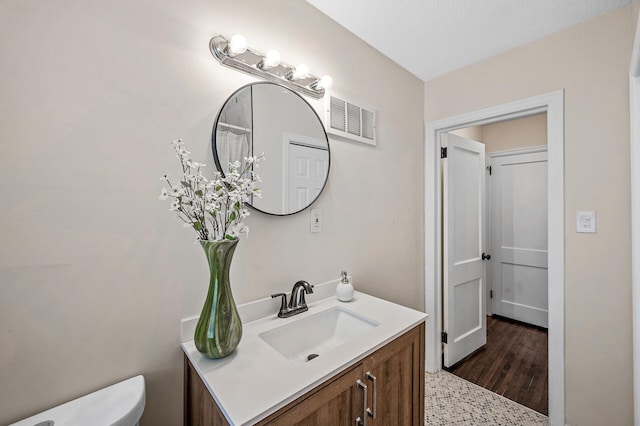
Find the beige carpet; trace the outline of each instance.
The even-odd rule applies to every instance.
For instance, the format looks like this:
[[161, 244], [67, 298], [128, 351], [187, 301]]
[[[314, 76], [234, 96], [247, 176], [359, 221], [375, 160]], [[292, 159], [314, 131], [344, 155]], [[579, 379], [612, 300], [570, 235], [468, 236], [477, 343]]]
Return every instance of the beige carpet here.
[[425, 425], [448, 426], [452, 425], [477, 426], [489, 425], [520, 426], [528, 426], [549, 425], [548, 417], [447, 372], [442, 371], [436, 374], [426, 374], [425, 399]]

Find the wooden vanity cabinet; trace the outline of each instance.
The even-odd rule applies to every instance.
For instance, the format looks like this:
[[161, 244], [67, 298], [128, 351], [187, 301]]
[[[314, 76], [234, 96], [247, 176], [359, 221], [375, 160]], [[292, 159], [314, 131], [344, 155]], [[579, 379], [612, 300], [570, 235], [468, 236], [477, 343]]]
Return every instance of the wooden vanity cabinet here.
[[[375, 418], [369, 417], [367, 425], [424, 425], [424, 388], [425, 380], [424, 357], [424, 323], [417, 327], [378, 350], [362, 361], [362, 370], [368, 386], [368, 402], [367, 407], [373, 409], [373, 395], [376, 394]], [[375, 377], [375, 387], [371, 380], [371, 376]]]
[[[366, 414], [366, 425], [424, 425], [424, 335], [425, 329], [422, 323], [309, 392], [261, 421], [257, 425], [354, 425], [358, 417], [362, 418]], [[185, 355], [184, 426], [208, 426], [229, 424], [188, 360]], [[366, 402], [364, 388], [366, 384]]]

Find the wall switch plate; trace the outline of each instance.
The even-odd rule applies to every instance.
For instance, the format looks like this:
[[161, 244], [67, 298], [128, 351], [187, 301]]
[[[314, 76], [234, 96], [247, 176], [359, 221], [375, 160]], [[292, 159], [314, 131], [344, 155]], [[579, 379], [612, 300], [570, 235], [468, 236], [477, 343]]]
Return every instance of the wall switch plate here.
[[576, 232], [581, 233], [596, 233], [596, 218], [595, 211], [578, 211], [576, 218]]
[[311, 209], [310, 215], [311, 221], [311, 228], [310, 226], [311, 233], [317, 233], [322, 232], [322, 210], [320, 209]]

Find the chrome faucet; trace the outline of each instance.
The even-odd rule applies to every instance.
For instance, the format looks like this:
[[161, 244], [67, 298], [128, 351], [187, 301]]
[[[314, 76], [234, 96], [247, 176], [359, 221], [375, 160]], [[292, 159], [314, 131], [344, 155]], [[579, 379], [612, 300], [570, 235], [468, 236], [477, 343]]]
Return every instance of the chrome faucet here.
[[278, 313], [278, 317], [282, 318], [286, 318], [308, 310], [308, 306], [306, 305], [305, 294], [309, 294], [313, 293], [313, 286], [304, 280], [300, 280], [293, 285], [289, 302], [287, 304], [287, 297], [285, 293], [279, 293], [270, 295], [272, 298], [281, 297], [281, 306]]
[[305, 312], [308, 308], [305, 299], [305, 293], [309, 294], [313, 293], [313, 286], [304, 280], [300, 280], [295, 283], [292, 289], [291, 294], [290, 300], [288, 305], [290, 309], [303, 309]]

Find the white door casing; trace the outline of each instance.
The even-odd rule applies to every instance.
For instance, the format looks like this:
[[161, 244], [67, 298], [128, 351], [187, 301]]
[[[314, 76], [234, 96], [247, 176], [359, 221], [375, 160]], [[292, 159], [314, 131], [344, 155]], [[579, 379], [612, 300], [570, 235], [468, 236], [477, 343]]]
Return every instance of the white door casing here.
[[444, 310], [444, 330], [447, 335], [447, 341], [444, 347], [444, 366], [450, 367], [465, 357], [486, 344], [486, 326], [484, 270], [483, 258], [485, 235], [485, 171], [484, 144], [452, 134], [443, 134], [443, 145], [447, 150], [447, 155], [443, 162], [443, 208]]
[[632, 289], [633, 311], [633, 345], [634, 385], [634, 425], [640, 426], [640, 16], [636, 18], [636, 29], [634, 43], [632, 51], [629, 76], [630, 104], [630, 134], [631, 180], [632, 254]]
[[425, 311], [429, 316], [426, 326], [425, 366], [427, 371], [435, 373], [440, 370], [442, 351], [439, 332], [442, 328], [441, 249], [441, 175], [439, 141], [442, 134], [462, 128], [499, 122], [547, 112], [548, 181], [548, 202], [549, 322], [549, 419], [552, 426], [564, 425], [565, 414], [564, 321], [564, 251], [565, 244], [564, 171], [564, 92], [559, 90], [429, 122], [425, 126], [425, 290]]
[[493, 295], [492, 302], [492, 313], [542, 327], [548, 328], [548, 285], [547, 190], [547, 149], [537, 152], [526, 152], [490, 154], [492, 172], [490, 177], [491, 193], [490, 203], [492, 212], [490, 225], [491, 257], [490, 263]]

